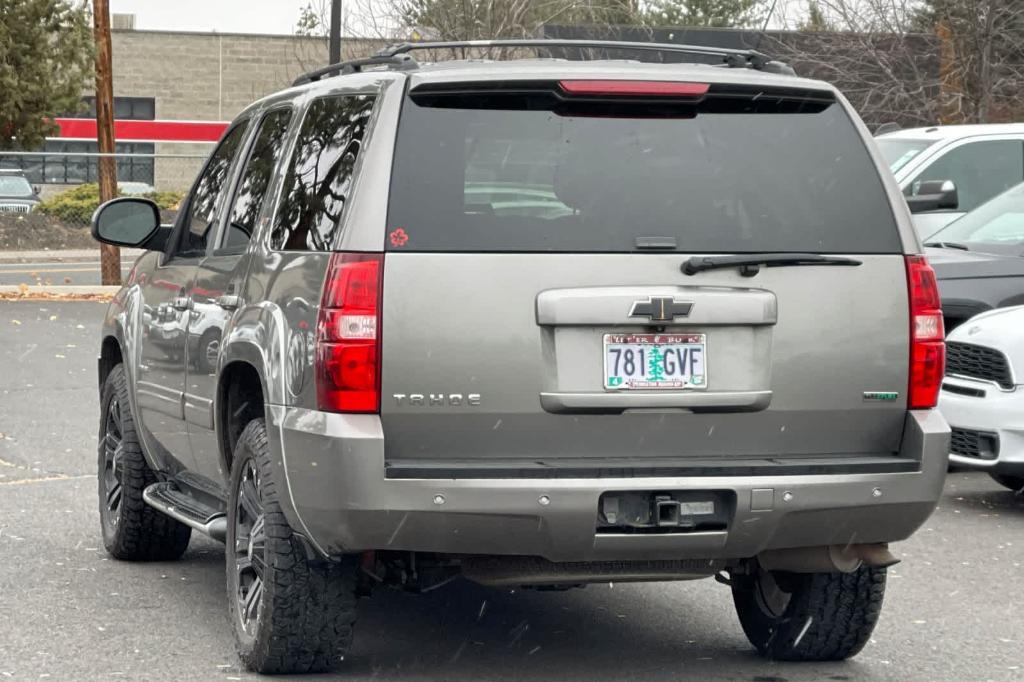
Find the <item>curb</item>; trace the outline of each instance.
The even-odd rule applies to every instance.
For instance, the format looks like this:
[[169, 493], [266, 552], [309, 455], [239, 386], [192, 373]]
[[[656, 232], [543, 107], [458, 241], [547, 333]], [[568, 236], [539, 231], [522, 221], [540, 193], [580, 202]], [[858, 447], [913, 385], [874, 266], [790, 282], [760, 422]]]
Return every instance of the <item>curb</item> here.
[[86, 285], [0, 285], [0, 300], [79, 300], [102, 301], [109, 300], [122, 288], [118, 286]]
[[[91, 262], [100, 260], [100, 254], [98, 249], [94, 250], [65, 250], [43, 251], [0, 251], [0, 264], [15, 263], [47, 263], [51, 262], [61, 263]], [[135, 249], [122, 249], [121, 254], [122, 264], [132, 264], [144, 251]]]

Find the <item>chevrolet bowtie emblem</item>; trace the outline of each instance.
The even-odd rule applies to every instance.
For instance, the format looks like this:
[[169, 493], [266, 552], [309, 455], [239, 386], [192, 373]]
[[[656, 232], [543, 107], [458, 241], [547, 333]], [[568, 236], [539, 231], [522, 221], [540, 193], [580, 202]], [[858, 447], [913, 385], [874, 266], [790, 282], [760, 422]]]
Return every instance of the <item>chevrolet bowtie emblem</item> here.
[[646, 301], [635, 301], [629, 313], [629, 317], [648, 317], [653, 322], [671, 322], [676, 317], [685, 317], [689, 315], [693, 306], [693, 302], [677, 302], [671, 297], [651, 297]]

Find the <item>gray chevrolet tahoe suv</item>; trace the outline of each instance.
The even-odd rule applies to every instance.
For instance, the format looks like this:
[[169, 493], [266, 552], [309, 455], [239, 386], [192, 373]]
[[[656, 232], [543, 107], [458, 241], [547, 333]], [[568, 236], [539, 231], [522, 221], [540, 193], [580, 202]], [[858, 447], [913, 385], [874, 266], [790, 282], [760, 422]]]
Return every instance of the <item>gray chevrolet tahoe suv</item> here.
[[156, 206], [138, 197], [107, 202], [94, 216], [93, 235], [105, 242], [146, 248], [106, 313], [100, 360], [99, 498], [104, 543], [113, 557], [162, 561], [182, 556], [193, 530], [226, 542], [229, 616], [244, 664], [260, 672], [321, 670], [336, 665], [351, 648], [356, 598], [381, 585], [426, 590], [458, 576], [487, 585], [566, 587], [601, 581], [662, 581], [714, 577], [730, 586], [743, 630], [760, 653], [779, 660], [833, 660], [853, 656], [865, 645], [880, 614], [891, 542], [906, 539], [928, 518], [942, 490], [950, 429], [934, 407], [944, 365], [942, 318], [934, 275], [924, 259], [902, 196], [859, 118], [833, 86], [804, 79], [757, 53], [668, 45], [588, 44], [604, 57], [612, 50], [659, 51], [678, 63], [549, 58], [578, 44], [518, 41], [504, 62], [461, 60], [420, 66], [404, 44], [372, 58], [321, 70], [243, 110], [210, 156], [173, 226], [160, 226]]

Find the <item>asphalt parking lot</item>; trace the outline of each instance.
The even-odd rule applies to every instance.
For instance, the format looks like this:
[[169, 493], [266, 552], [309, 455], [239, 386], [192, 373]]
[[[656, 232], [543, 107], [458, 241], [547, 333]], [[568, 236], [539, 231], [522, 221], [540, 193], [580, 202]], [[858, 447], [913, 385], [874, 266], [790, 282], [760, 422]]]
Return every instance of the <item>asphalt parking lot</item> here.
[[[407, 680], [587, 679], [592, 680], [738, 680], [761, 682], [813, 680], [1024, 680], [1024, 500], [979, 474], [952, 473], [936, 514], [914, 538], [893, 548], [904, 561], [892, 569], [882, 619], [872, 642], [858, 658], [842, 664], [771, 664], [754, 655], [739, 628], [727, 589], [712, 582], [636, 585], [603, 585], [562, 593], [490, 589], [458, 581], [421, 597], [384, 591], [363, 602], [354, 651], [341, 678]], [[184, 558], [176, 563], [128, 564], [108, 559], [102, 548], [96, 507], [95, 442], [98, 414], [95, 380], [97, 334], [104, 303], [0, 302], [0, 679], [104, 680], [109, 679], [190, 680], [255, 679], [238, 668], [225, 613], [223, 554], [219, 544], [196, 537]]]

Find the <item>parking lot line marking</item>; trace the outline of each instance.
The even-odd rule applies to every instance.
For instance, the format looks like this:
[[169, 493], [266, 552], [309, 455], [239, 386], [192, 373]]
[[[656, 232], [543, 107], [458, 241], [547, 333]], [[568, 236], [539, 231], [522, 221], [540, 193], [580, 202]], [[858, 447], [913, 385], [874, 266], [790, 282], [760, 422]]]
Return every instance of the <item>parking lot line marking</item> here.
[[61, 474], [61, 475], [24, 479], [19, 479], [8, 481], [0, 481], [0, 486], [15, 486], [58, 481], [79, 480], [97, 477], [93, 474], [70, 476]]

